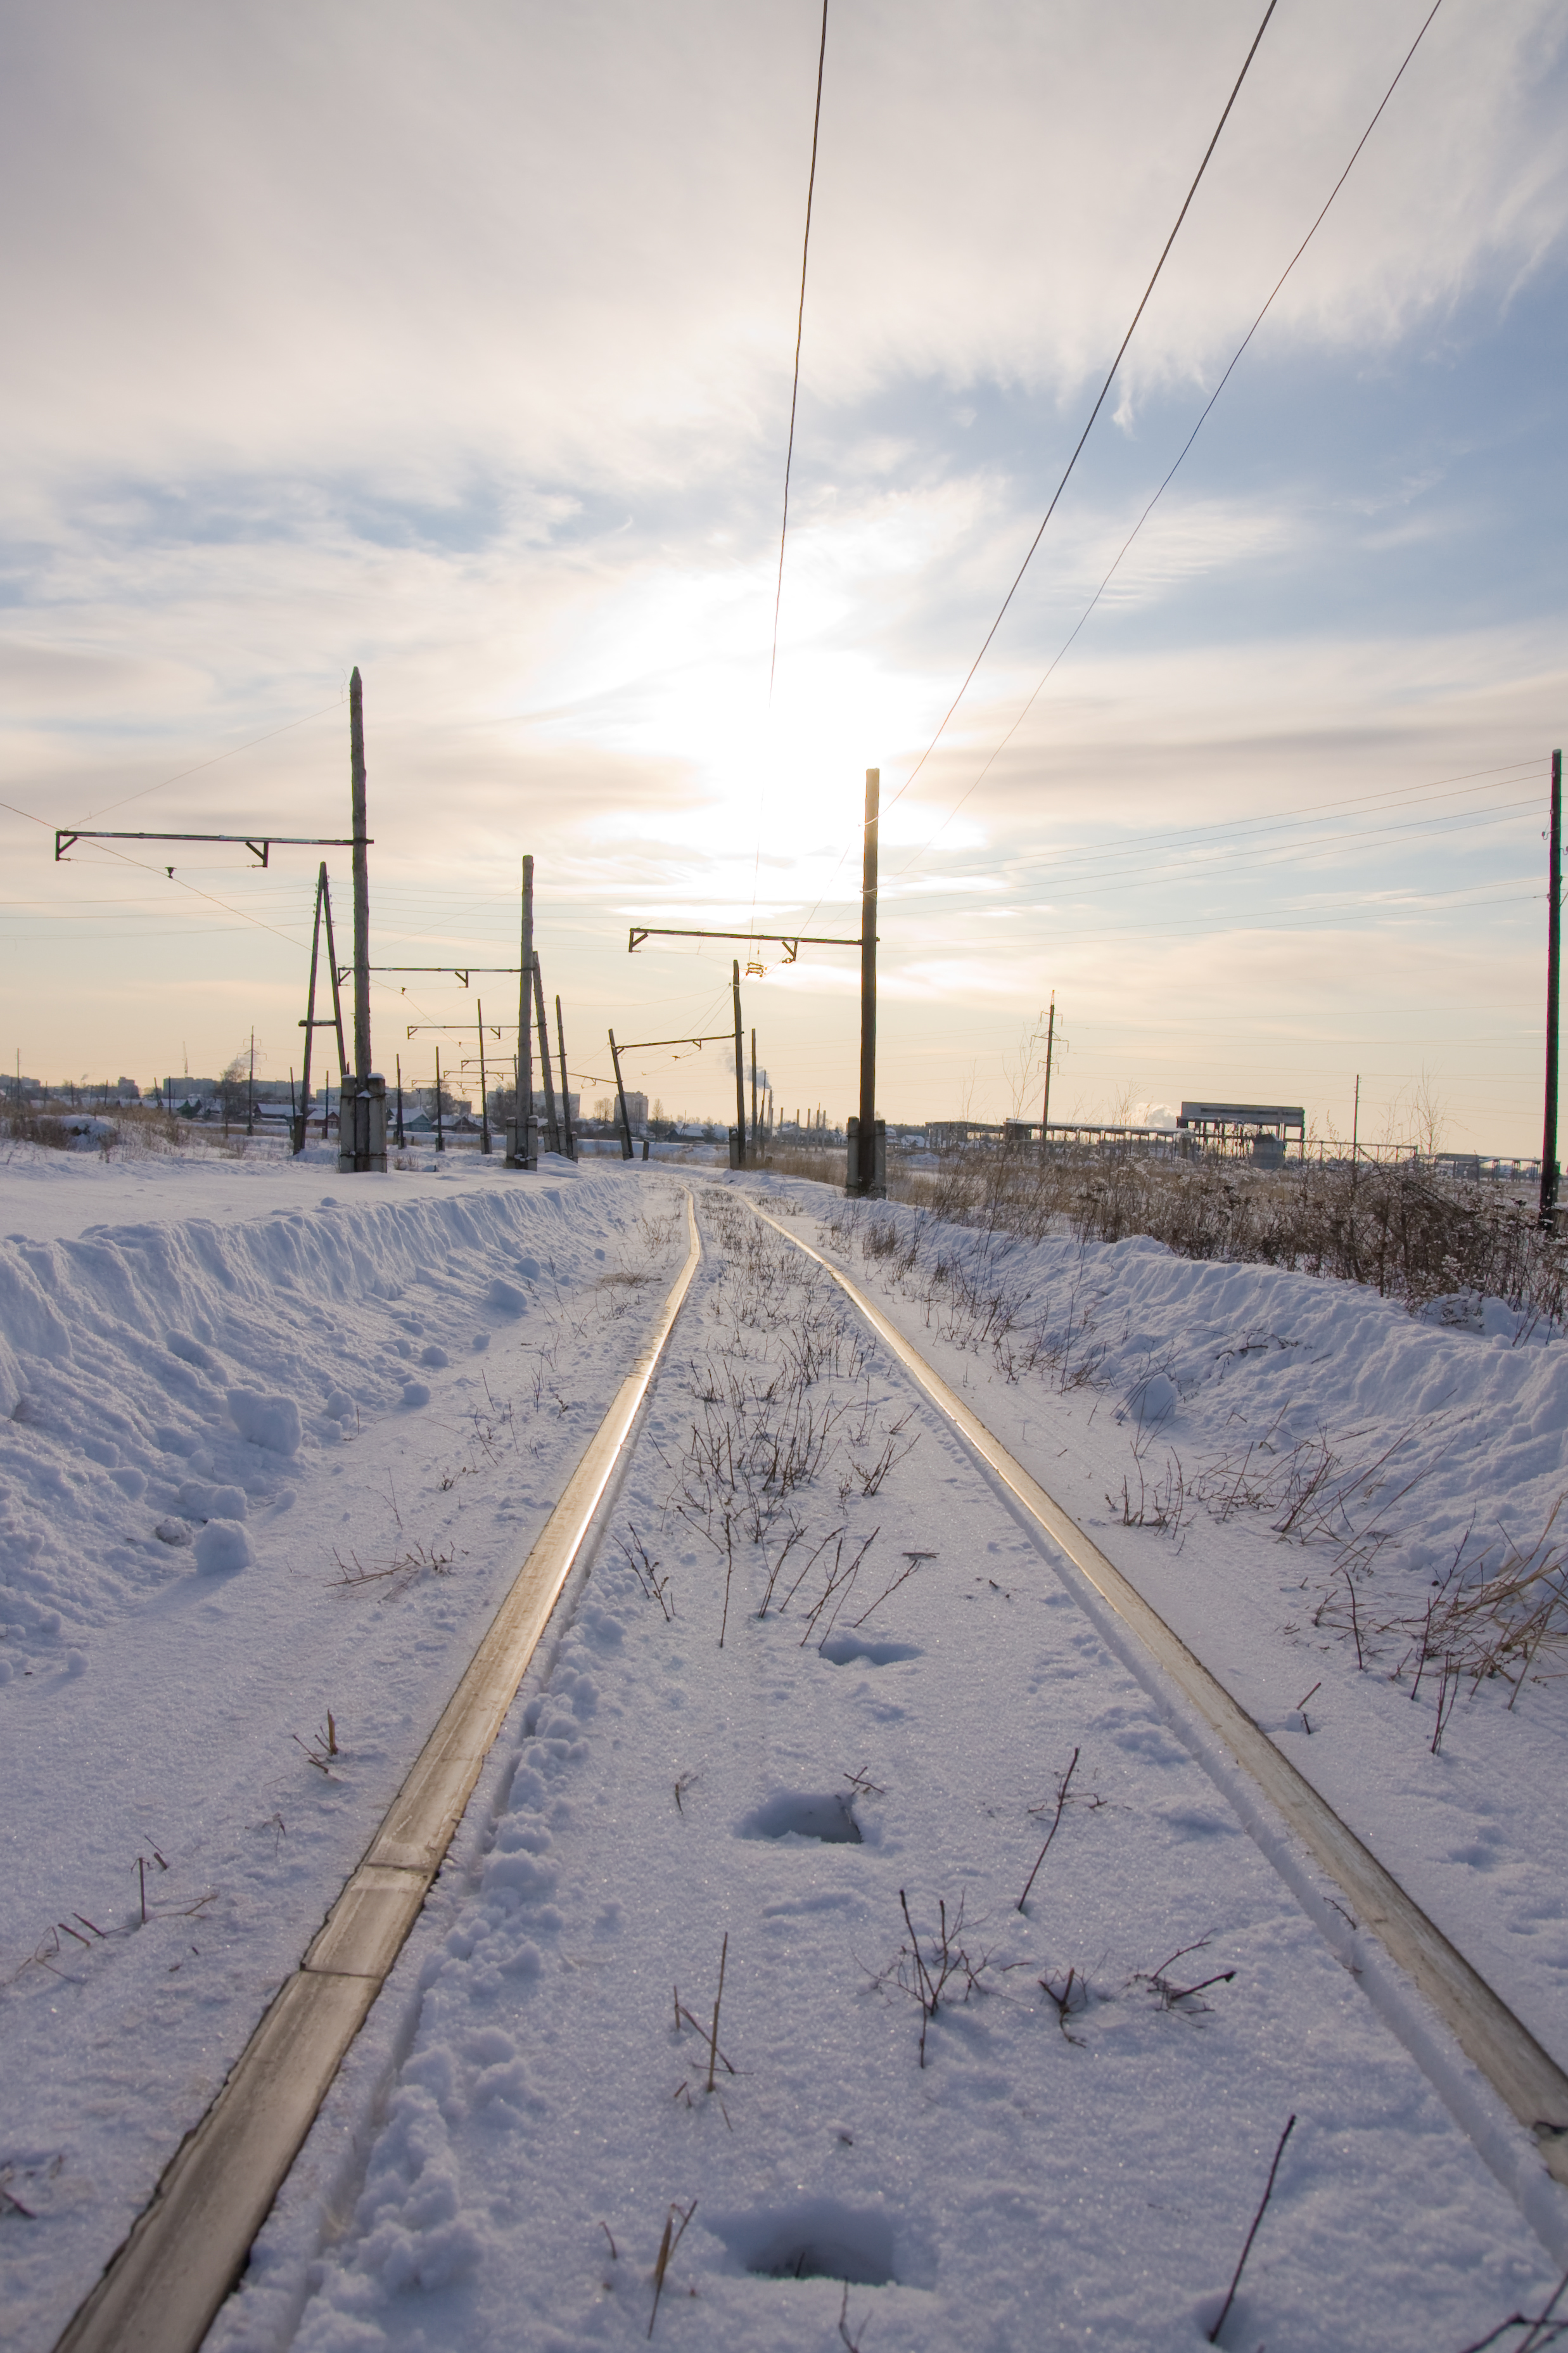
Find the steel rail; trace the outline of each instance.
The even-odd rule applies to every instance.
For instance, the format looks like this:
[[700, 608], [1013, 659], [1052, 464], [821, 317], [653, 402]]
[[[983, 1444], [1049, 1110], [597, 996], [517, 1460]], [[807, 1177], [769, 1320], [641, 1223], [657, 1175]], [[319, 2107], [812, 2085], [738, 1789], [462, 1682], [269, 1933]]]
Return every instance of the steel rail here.
[[282, 1985], [214, 2102], [171, 2161], [147, 2206], [58, 2343], [57, 2353], [196, 2353], [217, 2310], [241, 2274], [250, 2248], [338, 2070], [409, 1935], [601, 1503], [702, 1257], [692, 1198], [687, 1195], [688, 1255], [659, 1315], [399, 1793], [296, 1970]]
[[749, 1198], [754, 1213], [824, 1269], [963, 1441], [1131, 1631], [1243, 1767], [1316, 1862], [1341, 1888], [1358, 1915], [1437, 2014], [1462, 2051], [1535, 2140], [1547, 2173], [1568, 2187], [1568, 2075], [1292, 1763], [1077, 1524], [1005, 1447], [910, 1343], [837, 1265]]

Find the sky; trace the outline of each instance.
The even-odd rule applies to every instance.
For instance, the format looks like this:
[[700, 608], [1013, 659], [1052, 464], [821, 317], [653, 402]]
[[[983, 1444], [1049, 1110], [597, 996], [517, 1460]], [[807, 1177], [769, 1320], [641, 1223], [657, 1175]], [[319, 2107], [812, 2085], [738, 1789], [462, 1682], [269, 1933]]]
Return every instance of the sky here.
[[[347, 676], [363, 671], [369, 776], [373, 962], [388, 966], [516, 965], [520, 858], [535, 856], [543, 983], [561, 997], [574, 1085], [603, 1086], [607, 1042], [728, 1029], [731, 955], [781, 1113], [854, 1107], [858, 1032], [854, 949], [784, 950], [768, 932], [857, 934], [864, 776], [882, 777], [879, 1106], [892, 1120], [1039, 1113], [1042, 1014], [1058, 1002], [1052, 1117], [1134, 1116], [1202, 1097], [1303, 1104], [1314, 1134], [1361, 1136], [1515, 1154], [1540, 1150], [1550, 753], [1568, 730], [1564, 586], [1568, 18], [1541, 0], [1444, 0], [1351, 173], [1141, 531], [1125, 545], [1357, 146], [1427, 16], [1431, 0], [1280, 0], [1080, 458], [978, 670], [942, 728], [1039, 527], [1251, 46], [1267, 0], [830, 1], [776, 667], [769, 676], [821, 11], [816, 1], [197, 6], [1, 3], [5, 476], [0, 477], [0, 972], [6, 1062], [46, 1079], [216, 1071], [254, 1038], [268, 1079], [298, 1066], [317, 859], [348, 931], [347, 852], [88, 842], [57, 864], [54, 828], [343, 836], [349, 830]], [[515, 1025], [515, 977], [385, 973], [372, 1000], [376, 1063], [419, 1080], [473, 1053], [476, 1018]], [[722, 1044], [633, 1056], [626, 1076], [672, 1110], [720, 1118], [734, 1095]], [[758, 942], [650, 941], [628, 957], [631, 923], [748, 932]]]

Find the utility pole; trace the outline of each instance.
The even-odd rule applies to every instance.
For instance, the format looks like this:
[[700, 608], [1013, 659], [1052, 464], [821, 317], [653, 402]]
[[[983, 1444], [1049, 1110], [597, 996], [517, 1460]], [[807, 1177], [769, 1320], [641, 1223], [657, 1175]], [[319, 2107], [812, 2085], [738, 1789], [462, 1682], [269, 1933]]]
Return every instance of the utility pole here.
[[488, 1109], [488, 1095], [486, 1080], [482, 1001], [476, 1000], [478, 1018], [479, 1051], [481, 1093], [481, 1129], [480, 1150], [482, 1155], [489, 1155], [491, 1152], [491, 1142]]
[[439, 1051], [437, 1047], [435, 1056], [436, 1082], [435, 1087], [436, 1127], [437, 1135], [436, 1151], [439, 1154], [445, 1151], [444, 1131], [442, 1121], [442, 1089], [439, 1059]]
[[751, 1064], [750, 1080], [751, 1100], [751, 1128], [753, 1155], [757, 1152], [759, 1133], [757, 1071], [756, 1031], [754, 1026], [751, 1030]]
[[1048, 1139], [1048, 1113], [1054, 1040], [1055, 990], [1051, 994], [1047, 1028], [1047, 1049], [1046, 1057], [1041, 1142], [1042, 1156], [1044, 1156]]
[[1359, 1102], [1360, 1076], [1358, 1072], [1355, 1076], [1352, 1113], [1352, 1185], [1359, 1161]]
[[737, 1166], [746, 1166], [747, 1129], [745, 1114], [743, 1048], [738, 960], [732, 960], [732, 989], [736, 1092]]
[[634, 1158], [628, 1113], [616, 1044], [612, 1029], [608, 1036], [616, 1083], [619, 1122], [622, 1133], [622, 1157], [626, 1160]]
[[518, 1032], [515, 1153], [508, 1164], [526, 1170], [537, 1167], [537, 1142], [533, 1118], [532, 1046], [533, 934], [533, 857], [530, 853], [522, 859], [522, 889]]
[[[300, 1114], [291, 1143], [296, 1156], [304, 1148], [310, 1114], [310, 1087], [313, 1034], [317, 1027], [335, 1029], [341, 1073], [345, 1058], [328, 875], [325, 860], [320, 866], [314, 912], [307, 1014], [301, 1025], [305, 1031]], [[331, 981], [333, 1014], [317, 1018], [315, 1009], [319, 958], [323, 924]], [[327, 1085], [323, 1083], [322, 1139], [327, 1137]], [[340, 1089], [340, 1143], [342, 1095]]]
[[561, 1150], [547, 1021], [539, 960], [535, 955], [533, 973], [533, 998], [539, 1035], [542, 1071], [546, 1107], [547, 1150], [558, 1154]]
[[886, 1189], [876, 1181], [876, 1098], [878, 854], [879, 807], [879, 769], [870, 768], [866, 773], [861, 927], [861, 1029], [858, 1153], [847, 1175], [847, 1194], [879, 1198]]
[[363, 1090], [373, 1065], [369, 996], [369, 935], [366, 786], [361, 675], [356, 665], [350, 679], [354, 991], [354, 1075], [356, 1092]]
[[255, 1119], [254, 1068], [255, 1059], [254, 1028], [250, 1032], [249, 1053], [249, 1065], [247, 1087], [247, 1137], [254, 1135]]
[[1558, 1183], [1557, 1133], [1560, 946], [1562, 874], [1562, 754], [1560, 748], [1552, 754], [1549, 886], [1545, 1097], [1540, 1198], [1540, 1227], [1547, 1232], [1555, 1232]]
[[561, 1113], [563, 1133], [562, 1145], [565, 1156], [574, 1161], [576, 1157], [574, 1134], [572, 1122], [561, 1000], [558, 994], [554, 999], [556, 1020], [558, 1056], [562, 1100]]
[[399, 1149], [405, 1146], [404, 1102], [401, 1077], [400, 1052], [395, 1058], [396, 1087], [396, 1143]]

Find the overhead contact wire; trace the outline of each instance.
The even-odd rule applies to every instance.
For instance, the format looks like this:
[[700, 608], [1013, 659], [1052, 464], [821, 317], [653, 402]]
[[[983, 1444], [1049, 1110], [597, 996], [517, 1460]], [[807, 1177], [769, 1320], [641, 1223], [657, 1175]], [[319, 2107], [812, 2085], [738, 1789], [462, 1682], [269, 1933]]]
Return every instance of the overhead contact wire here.
[[997, 632], [1070, 479], [1181, 229], [1279, 1], [1270, 1], [1182, 206], [1081, 433], [1030, 546], [988, 632], [935, 733], [910, 774], [891, 799], [895, 802], [910, 787], [937, 745], [968, 689]]
[[769, 700], [771, 704], [775, 674], [790, 490], [798, 396], [811, 222], [818, 148], [829, 0], [824, 0], [805, 230], [787, 447], [769, 681]]
[[1238, 346], [1170, 470], [1154, 492], [1079, 618], [1018, 714], [972, 783], [931, 839], [900, 871], [906, 872], [932, 846], [947, 824], [976, 789], [1017, 730], [1091, 616], [1132, 545], [1184, 460], [1231, 375], [1338, 195], [1443, 2], [1435, 0], [1433, 5], [1345, 166], [1319, 213]]

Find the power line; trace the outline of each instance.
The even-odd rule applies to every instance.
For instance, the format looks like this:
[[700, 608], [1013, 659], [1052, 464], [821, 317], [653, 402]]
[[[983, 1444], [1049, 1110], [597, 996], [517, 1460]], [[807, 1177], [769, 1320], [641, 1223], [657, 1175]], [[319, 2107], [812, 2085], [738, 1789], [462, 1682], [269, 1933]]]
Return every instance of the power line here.
[[143, 787], [116, 802], [89, 813], [89, 817], [110, 813], [153, 792], [195, 775], [249, 749], [257, 747], [341, 707], [343, 697], [340, 695], [335, 702], [259, 737], [239, 745], [148, 786]]
[[[1049, 863], [1049, 852], [1037, 859], [1004, 860], [996, 862], [1010, 878], [1021, 878], [1033, 867], [1046, 862], [1047, 870], [1036, 887], [1076, 892], [1096, 883], [1114, 882], [1120, 887], [1134, 886], [1142, 875], [1165, 884], [1184, 886], [1198, 878], [1264, 871], [1348, 844], [1370, 844], [1418, 837], [1434, 842], [1459, 833], [1470, 836], [1493, 826], [1519, 823], [1523, 816], [1539, 818], [1538, 797], [1494, 809], [1443, 813], [1395, 825], [1306, 836], [1295, 841], [1268, 844], [1245, 838], [1205, 850], [1190, 850], [1184, 859], [1142, 866], [1115, 861], [1075, 869]], [[966, 895], [963, 877], [937, 889], [940, 897]], [[1127, 858], [1142, 855], [1142, 845], [1124, 854]]]
[[901, 871], [905, 871], [929, 850], [1004, 751], [1098, 606], [1115, 574], [1184, 461], [1234, 371], [1293, 269], [1305, 252], [1349, 175], [1442, 4], [1436, 0], [1345, 166], [1298, 248], [1268, 297], [1205, 406], [1175, 460], [1145, 507], [1079, 618], [1018, 714], [971, 784], [930, 839]]
[[[1214, 859], [1260, 847], [1268, 852], [1270, 835], [1296, 834], [1298, 841], [1279, 846], [1289, 849], [1309, 849], [1341, 841], [1375, 839], [1391, 831], [1414, 832], [1439, 826], [1459, 830], [1471, 819], [1489, 824], [1502, 816], [1539, 808], [1539, 797], [1456, 810], [1436, 809], [1432, 816], [1408, 817], [1408, 810], [1458, 797], [1458, 793], [1435, 792], [1397, 800], [1372, 795], [1362, 800], [1324, 803], [1300, 814], [1283, 813], [1273, 818], [1220, 822], [1209, 826], [1140, 835], [1135, 842], [1102, 841], [982, 856], [982, 870], [993, 868], [1015, 875], [1043, 868], [1049, 878], [1074, 883], [1119, 872], [1128, 860], [1163, 849], [1175, 860], [1183, 857]], [[1304, 833], [1303, 829], [1337, 810], [1352, 812], [1359, 808], [1368, 816], [1404, 819], [1403, 823], [1378, 828], [1357, 825], [1342, 817], [1340, 833]], [[1499, 780], [1491, 790], [1515, 790], [1526, 779], [1511, 775]], [[933, 887], [940, 893], [952, 884], [939, 881]], [[950, 876], [962, 871], [954, 864]]]
[[798, 393], [812, 209], [817, 156], [827, 25], [828, 0], [824, 0], [805, 220], [787, 448], [769, 682], [769, 700], [771, 704], [776, 662], [790, 486]]
[[936, 746], [985, 656], [1060, 500], [1105, 400], [1193, 201], [1279, 0], [1269, 0], [1266, 12], [1173, 226], [1040, 525], [988, 632], [945, 715], [911, 773], [885, 807], [883, 814], [907, 791]]

